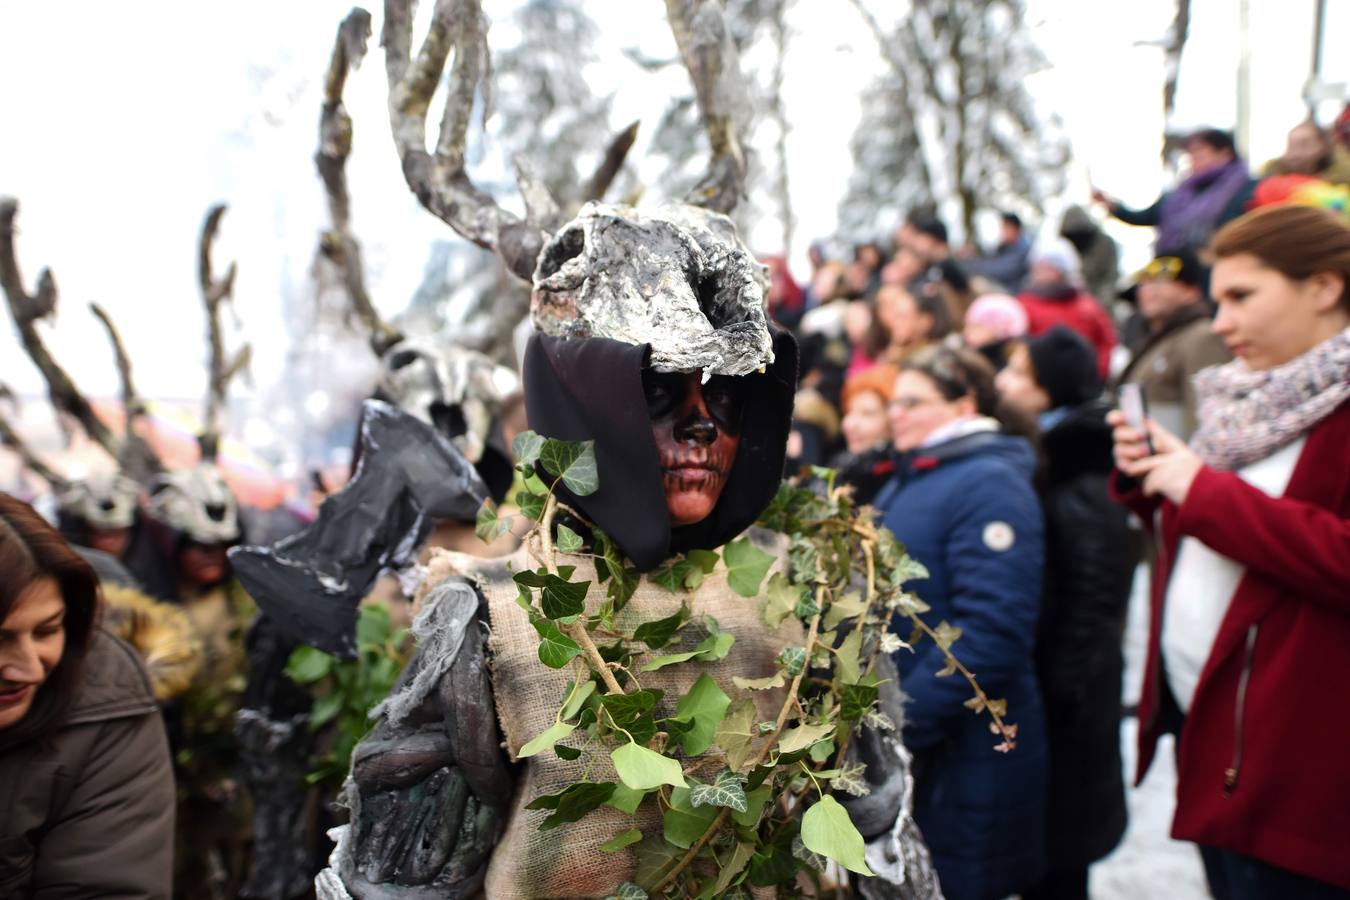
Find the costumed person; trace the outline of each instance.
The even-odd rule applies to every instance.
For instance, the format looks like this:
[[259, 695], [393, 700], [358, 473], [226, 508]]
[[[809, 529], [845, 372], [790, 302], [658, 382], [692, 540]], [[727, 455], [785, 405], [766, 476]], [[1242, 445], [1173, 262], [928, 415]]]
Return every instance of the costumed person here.
[[933, 855], [944, 895], [951, 900], [996, 900], [1034, 885], [1045, 866], [1046, 742], [1041, 699], [1033, 658], [1044, 562], [1044, 521], [1032, 482], [1036, 461], [1028, 440], [1008, 433], [1011, 421], [995, 390], [992, 367], [975, 351], [936, 347], [907, 359], [889, 401], [892, 433], [898, 457], [896, 473], [873, 501], [887, 528], [927, 567], [928, 576], [909, 587], [931, 608], [931, 616], [959, 630], [961, 660], [1017, 715], [1017, 747], [1009, 751], [971, 711], [962, 683], [950, 675], [936, 646], [928, 645], [895, 653], [902, 688], [907, 696], [904, 739], [915, 755], [914, 815]]
[[1121, 645], [1132, 574], [1125, 512], [1111, 499], [1107, 482], [1112, 469], [1111, 434], [1092, 347], [1072, 330], [1058, 325], [1045, 334], [1014, 345], [1009, 364], [995, 379], [1002, 399], [1039, 418], [1044, 471], [1040, 492], [1046, 520], [1046, 566], [1035, 658], [1045, 708], [1048, 742], [1047, 873], [1022, 895], [1030, 900], [1087, 900], [1089, 865], [1111, 852], [1125, 832], [1126, 810], [1120, 746], [1121, 695], [1123, 662]]
[[[559, 556], [561, 567], [598, 583], [597, 555], [613, 579], [630, 583], [631, 596], [612, 614], [617, 635], [646, 620], [667, 619], [689, 604], [689, 615], [710, 617], [714, 627], [690, 625], [669, 650], [691, 652], [718, 633], [734, 637], [733, 652], [697, 668], [719, 682], [762, 675], [782, 648], [803, 639], [798, 622], [766, 628], [753, 604], [733, 593], [723, 571], [710, 571], [686, 597], [641, 577], [688, 554], [717, 548], [742, 535], [772, 500], [781, 477], [795, 380], [796, 348], [790, 336], [766, 326], [758, 268], [724, 217], [686, 206], [647, 212], [590, 205], [545, 248], [538, 269], [532, 307], [538, 333], [527, 346], [524, 377], [528, 423], [541, 437], [593, 442], [600, 489], [580, 496], [561, 488], [569, 533], [589, 535], [588, 521], [612, 536], [613, 546]], [[352, 823], [340, 830], [332, 868], [319, 878], [320, 897], [469, 896], [481, 887], [491, 897], [599, 897], [638, 877], [638, 857], [631, 848], [616, 850], [595, 866], [599, 845], [628, 825], [653, 827], [652, 813], [603, 807], [575, 829], [554, 834], [537, 828], [550, 814], [529, 802], [578, 780], [587, 766], [558, 754], [525, 750], [547, 728], [576, 674], [540, 667], [538, 625], [518, 603], [520, 587], [510, 574], [530, 569], [537, 549], [528, 544], [511, 557], [487, 560], [456, 553], [437, 553], [421, 590], [422, 611], [414, 627], [420, 647], [388, 701], [377, 710], [375, 731], [356, 749], [346, 795]], [[936, 888], [916, 832], [906, 831], [902, 797], [879, 788], [870, 813], [858, 813], [906, 886], [877, 896], [934, 896]], [[593, 276], [603, 260], [633, 256], [612, 243], [616, 234], [650, 249], [659, 270], [687, 275], [662, 279], [663, 291], [648, 300], [628, 291], [626, 279]], [[660, 715], [674, 715], [673, 700], [690, 690], [691, 673], [664, 666], [637, 676], [644, 690], [664, 691]], [[772, 688], [754, 695], [757, 718], [771, 718], [783, 696]], [[886, 784], [904, 784], [897, 756], [871, 776]], [[770, 534], [751, 531], [749, 545], [782, 551]], [[714, 302], [700, 311], [692, 284], [713, 290]]]
[[1115, 411], [1115, 492], [1154, 530], [1160, 560], [1154, 575], [1148, 651], [1139, 715], [1139, 780], [1148, 772], [1161, 733], [1178, 731], [1176, 808], [1171, 835], [1198, 843], [1213, 896], [1226, 899], [1350, 897], [1350, 861], [1343, 836], [1350, 833], [1350, 726], [1335, 712], [1343, 694], [1339, 680], [1350, 646], [1350, 314], [1350, 225], [1332, 212], [1296, 206], [1259, 209], [1227, 225], [1215, 236], [1212, 293], [1219, 308], [1213, 326], [1237, 358], [1196, 376], [1198, 427], [1188, 445], [1152, 420], [1147, 423], [1152, 446]]
[[170, 899], [174, 826], [174, 783], [168, 747], [149, 678], [135, 652], [98, 624], [98, 582], [92, 569], [30, 507], [5, 494], [0, 495], [0, 725], [0, 896], [22, 900], [53, 897], [134, 897], [161, 900]]
[[105, 553], [119, 560], [125, 559], [134, 542], [138, 518], [141, 489], [137, 483], [120, 473], [98, 473], [72, 483], [58, 494], [58, 521], [63, 534], [73, 543]]

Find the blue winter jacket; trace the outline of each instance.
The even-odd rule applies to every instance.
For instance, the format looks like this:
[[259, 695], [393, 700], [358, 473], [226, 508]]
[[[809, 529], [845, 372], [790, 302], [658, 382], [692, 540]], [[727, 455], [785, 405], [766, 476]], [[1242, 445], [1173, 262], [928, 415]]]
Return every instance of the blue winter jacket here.
[[[977, 715], [963, 705], [973, 694], [962, 676], [937, 677], [945, 662], [939, 649], [927, 640], [896, 654], [903, 690], [907, 694], [905, 740], [915, 755], [915, 817], [930, 848], [947, 900], [994, 900], [1034, 884], [1044, 865], [1045, 740], [1043, 714], [1032, 655], [1039, 609], [1044, 555], [1043, 516], [1032, 484], [1035, 456], [1026, 440], [991, 431], [974, 433], [900, 456], [896, 474], [875, 499], [886, 525], [931, 575], [907, 586], [933, 609], [923, 616], [931, 626], [945, 620], [963, 631], [951, 650], [975, 676], [989, 697], [1007, 699], [1007, 720], [1018, 725], [1016, 748], [1010, 753], [995, 752], [988, 714]], [[900, 637], [908, 637], [909, 627], [899, 621]]]

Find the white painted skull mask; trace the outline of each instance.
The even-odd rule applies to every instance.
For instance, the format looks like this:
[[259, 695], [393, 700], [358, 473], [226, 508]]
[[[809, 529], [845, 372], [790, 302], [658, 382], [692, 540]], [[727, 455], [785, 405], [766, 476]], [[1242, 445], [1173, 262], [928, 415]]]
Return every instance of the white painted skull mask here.
[[84, 523], [87, 527], [102, 530], [113, 530], [131, 527], [134, 522], [140, 495], [140, 488], [133, 480], [119, 473], [104, 472], [94, 474], [80, 481], [73, 483], [58, 497], [62, 513]]
[[482, 460], [494, 421], [510, 398], [519, 392], [519, 380], [515, 373], [478, 352], [432, 338], [414, 337], [401, 339], [384, 354], [378, 393], [386, 400], [437, 429], [459, 449], [472, 464]]
[[150, 513], [162, 523], [198, 543], [210, 545], [235, 542], [241, 537], [238, 503], [218, 467], [212, 463], [202, 462], [194, 468], [160, 475], [150, 487]]
[[775, 358], [763, 305], [767, 284], [764, 270], [741, 241], [730, 218], [700, 207], [673, 203], [650, 211], [588, 202], [577, 216], [554, 235], [540, 255], [534, 275], [531, 308], [533, 324], [541, 333], [560, 338], [603, 337], [634, 345], [651, 345], [650, 366], [661, 372], [703, 371], [705, 379], [713, 375], [745, 375], [763, 371]]

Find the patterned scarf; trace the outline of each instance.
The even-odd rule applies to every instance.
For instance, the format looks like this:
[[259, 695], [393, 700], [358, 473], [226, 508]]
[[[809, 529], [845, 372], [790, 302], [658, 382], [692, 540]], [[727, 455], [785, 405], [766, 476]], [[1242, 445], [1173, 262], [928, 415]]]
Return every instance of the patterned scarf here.
[[1350, 398], [1350, 327], [1288, 362], [1268, 370], [1252, 371], [1242, 359], [1201, 371], [1195, 378], [1199, 425], [1190, 444], [1207, 465], [1222, 470], [1236, 470], [1264, 458], [1304, 435]]

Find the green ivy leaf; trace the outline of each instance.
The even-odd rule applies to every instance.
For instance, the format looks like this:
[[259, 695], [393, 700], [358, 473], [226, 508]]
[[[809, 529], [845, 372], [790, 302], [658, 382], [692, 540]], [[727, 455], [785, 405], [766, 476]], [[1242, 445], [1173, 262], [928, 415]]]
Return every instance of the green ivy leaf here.
[[583, 782], [570, 786], [558, 794], [538, 797], [525, 807], [528, 809], [551, 809], [555, 812], [540, 823], [539, 830], [547, 831], [566, 823], [575, 822], [605, 803], [615, 790], [615, 784], [611, 782]]
[[807, 849], [834, 860], [848, 870], [867, 876], [874, 875], [865, 863], [863, 838], [851, 821], [846, 810], [832, 796], [826, 795], [806, 811], [802, 819], [800, 838]]
[[936, 643], [944, 650], [949, 650], [952, 644], [956, 642], [961, 636], [963, 632], [961, 628], [954, 626], [944, 620], [940, 622], [937, 627], [933, 629]]
[[629, 566], [611, 570], [614, 576], [609, 582], [608, 595], [613, 604], [616, 613], [622, 610], [636, 590], [642, 574], [634, 567]]
[[894, 570], [893, 575], [897, 583], [901, 583], [912, 580], [921, 580], [931, 577], [928, 571], [922, 564], [905, 554]]
[[566, 720], [573, 718], [596, 690], [595, 681], [587, 680], [578, 685], [573, 682], [560, 713], [561, 719]]
[[733, 676], [733, 683], [739, 689], [755, 691], [775, 689], [784, 686], [786, 682], [784, 672], [780, 671], [769, 677], [752, 679]]
[[388, 606], [383, 603], [374, 603], [362, 607], [357, 623], [356, 634], [357, 645], [363, 650], [383, 647], [391, 636], [393, 630], [391, 617]]
[[843, 791], [857, 797], [867, 796], [870, 792], [870, 788], [865, 779], [866, 764], [861, 762], [843, 762], [837, 774], [830, 778], [830, 784], [833, 789]]
[[311, 731], [315, 731], [336, 718], [342, 708], [343, 694], [335, 693], [320, 698], [314, 702], [310, 713], [309, 726]]
[[752, 598], [759, 594], [760, 586], [773, 563], [774, 557], [756, 548], [748, 537], [742, 537], [727, 544], [723, 552], [723, 558], [728, 571], [728, 583], [732, 590], [743, 597]]
[[692, 549], [686, 555], [686, 559], [706, 575], [713, 572], [719, 559], [719, 555], [714, 551], [699, 549]]
[[862, 628], [854, 628], [835, 651], [835, 671], [837, 684], [848, 685], [855, 684], [861, 676], [860, 663], [862, 636]]
[[559, 744], [554, 746], [553, 750], [559, 758], [568, 761], [574, 761], [582, 756], [582, 750]]
[[498, 518], [498, 512], [491, 500], [487, 498], [477, 512], [475, 533], [478, 538], [485, 542], [491, 542], [497, 536]]
[[600, 699], [611, 719], [621, 726], [625, 725], [651, 710], [664, 694], [661, 690], [644, 689], [621, 694], [604, 694]]
[[640, 669], [644, 672], [656, 671], [667, 666], [685, 662], [695, 658], [701, 661], [714, 661], [725, 658], [734, 642], [734, 635], [726, 632], [719, 632], [709, 636], [693, 650], [679, 653], [654, 657]]
[[794, 609], [805, 593], [802, 586], [791, 584], [782, 573], [774, 573], [769, 579], [764, 599], [761, 605], [760, 614], [766, 625], [772, 628], [776, 628], [793, 613]]
[[[641, 840], [643, 836], [642, 832], [636, 828], [630, 828], [615, 835], [607, 841], [600, 845], [599, 850], [608, 853], [612, 853], [637, 842]], [[624, 895], [621, 887], [620, 896]], [[644, 892], [641, 897], [647, 897]]]
[[725, 752], [728, 765], [734, 769], [739, 769], [751, 755], [757, 711], [753, 701], [748, 699], [739, 701], [730, 707], [716, 730], [714, 739], [717, 746]]
[[518, 467], [523, 468], [531, 467], [538, 459], [545, 441], [544, 437], [530, 430], [526, 430], [517, 434], [512, 443], [512, 452]]
[[621, 783], [616, 786], [614, 794], [606, 801], [606, 805], [632, 816], [648, 792], [632, 789]]
[[878, 689], [877, 685], [859, 684], [850, 684], [843, 688], [840, 704], [840, 715], [845, 721], [856, 722], [864, 718], [876, 702], [878, 695]]
[[729, 696], [706, 673], [701, 675], [679, 701], [676, 710], [676, 718], [692, 721], [694, 726], [680, 739], [685, 751], [690, 757], [701, 755], [712, 745], [716, 730], [731, 703]]
[[795, 875], [801, 865], [791, 852], [793, 840], [797, 835], [797, 830], [790, 822], [788, 827], [783, 828], [776, 832], [769, 846], [763, 847], [751, 858], [749, 882], [753, 885], [766, 887], [787, 881]]
[[589, 589], [591, 582], [570, 582], [550, 573], [546, 577], [546, 582], [542, 589], [541, 600], [541, 608], [544, 615], [551, 619], [573, 620], [585, 610], [584, 601]]
[[645, 791], [654, 789], [664, 784], [684, 788], [685, 782], [680, 763], [676, 760], [634, 743], [625, 743], [611, 752], [611, 760], [622, 783], [635, 790]]
[[542, 639], [538, 649], [539, 660], [546, 666], [556, 669], [564, 668], [570, 661], [582, 653], [580, 646], [570, 638], [563, 634], [554, 621], [541, 617], [532, 617], [531, 623]]
[[762, 812], [772, 795], [772, 791], [769, 785], [762, 785], [747, 793], [747, 809], [742, 812], [733, 812], [731, 818], [736, 824], [746, 828], [756, 828]]
[[552, 439], [546, 439], [539, 453], [539, 461], [547, 472], [561, 479], [564, 485], [576, 496], [586, 496], [598, 490], [598, 476], [593, 441], [570, 442]]
[[544, 498], [533, 494], [523, 488], [516, 493], [515, 500], [523, 516], [536, 522], [542, 517], [545, 504]]
[[805, 723], [784, 731], [779, 738], [779, 749], [781, 753], [787, 754], [806, 749], [831, 735], [834, 730], [833, 724], [815, 724]]
[[671, 791], [670, 805], [663, 816], [663, 831], [666, 841], [680, 848], [688, 849], [699, 839], [719, 814], [719, 810], [712, 806], [695, 807], [690, 803], [690, 790], [682, 787]]
[[697, 568], [687, 560], [678, 559], [662, 565], [648, 576], [651, 581], [672, 593], [676, 593], [693, 589], [686, 585], [686, 579], [698, 572]]
[[826, 610], [822, 622], [822, 628], [827, 631], [833, 630], [841, 623], [846, 620], [863, 614], [868, 607], [857, 592], [849, 592], [830, 604]]
[[689, 615], [688, 607], [682, 604], [679, 610], [670, 616], [656, 621], [642, 623], [637, 628], [634, 634], [634, 640], [645, 642], [650, 649], [658, 649], [669, 643], [677, 631], [688, 621]]
[[795, 677], [804, 671], [806, 662], [805, 647], [788, 647], [780, 651], [776, 658], [776, 662], [781, 665], [789, 676]]
[[684, 850], [668, 842], [662, 835], [652, 834], [645, 837], [635, 848], [638, 861], [636, 876], [641, 883], [654, 885], [660, 882], [677, 864], [684, 854]]
[[707, 806], [726, 807], [738, 812], [747, 812], [747, 800], [744, 788], [745, 776], [731, 771], [726, 768], [717, 773], [712, 784], [697, 784], [690, 789], [689, 799], [692, 807]]
[[564, 722], [560, 722], [553, 725], [522, 746], [517, 755], [518, 759], [532, 756], [544, 750], [552, 748], [557, 742], [566, 738], [576, 729], [576, 725]]
[[333, 656], [306, 645], [300, 645], [293, 650], [288, 660], [286, 671], [287, 677], [297, 684], [311, 684], [320, 680], [329, 675], [333, 668], [335, 660]]
[[584, 545], [583, 538], [565, 524], [558, 524], [556, 546], [559, 552], [569, 554], [581, 551]]

